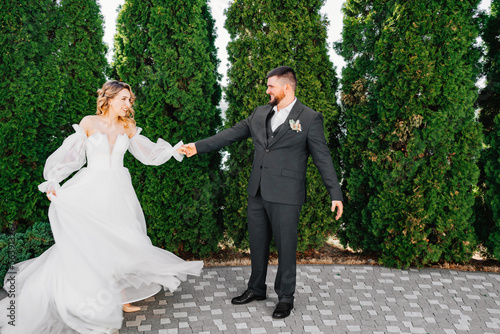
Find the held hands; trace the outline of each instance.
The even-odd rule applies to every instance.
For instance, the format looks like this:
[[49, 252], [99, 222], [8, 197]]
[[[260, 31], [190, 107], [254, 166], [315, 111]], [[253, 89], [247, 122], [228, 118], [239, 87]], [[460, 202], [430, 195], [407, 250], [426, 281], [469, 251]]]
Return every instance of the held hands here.
[[181, 146], [178, 151], [181, 154], [183, 154], [187, 156], [187, 157], [191, 157], [197, 154], [197, 152], [196, 147], [194, 143], [190, 143]]
[[343, 205], [342, 201], [332, 201], [332, 206], [331, 211], [334, 212], [336, 207], [337, 209], [337, 214], [335, 218], [337, 221], [342, 216], [343, 212]]

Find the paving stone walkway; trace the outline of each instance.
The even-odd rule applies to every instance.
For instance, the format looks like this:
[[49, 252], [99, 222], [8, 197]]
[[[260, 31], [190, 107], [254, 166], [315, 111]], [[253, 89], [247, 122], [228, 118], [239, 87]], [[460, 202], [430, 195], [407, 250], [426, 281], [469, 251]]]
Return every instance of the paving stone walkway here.
[[182, 283], [179, 289], [173, 293], [161, 291], [149, 299], [135, 303], [142, 310], [135, 313], [127, 313], [120, 333], [200, 334], [233, 333], [243, 334], [292, 333], [350, 333], [372, 334], [393, 333], [409, 333], [452, 334], [456, 333], [485, 334], [500, 333], [500, 273], [468, 272], [438, 269], [404, 270], [391, 269], [379, 266], [299, 265], [295, 298], [295, 308], [290, 316], [283, 320], [275, 320], [271, 316], [278, 298], [272, 287], [277, 268], [273, 265], [268, 272], [268, 299], [264, 301], [255, 301], [246, 305], [236, 306], [230, 303], [231, 298], [238, 295], [246, 289], [246, 283], [250, 275], [250, 267], [205, 267], [201, 276], [192, 278]]

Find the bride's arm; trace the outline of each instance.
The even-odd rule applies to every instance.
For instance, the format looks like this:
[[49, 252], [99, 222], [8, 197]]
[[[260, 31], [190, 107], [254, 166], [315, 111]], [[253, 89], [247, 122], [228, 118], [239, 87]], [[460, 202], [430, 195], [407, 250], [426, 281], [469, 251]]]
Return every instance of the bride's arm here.
[[130, 139], [130, 143], [129, 150], [134, 157], [138, 159], [142, 163], [148, 165], [153, 165], [157, 166], [164, 163], [172, 157], [181, 162], [184, 156], [178, 152], [183, 144], [182, 140], [173, 147], [167, 142], [160, 138], [155, 143], [139, 133], [143, 130], [141, 128], [137, 127], [134, 134]]
[[75, 133], [67, 137], [59, 148], [55, 152], [50, 155], [46, 161], [43, 174], [45, 181], [38, 186], [38, 189], [43, 192], [49, 192], [53, 193], [60, 187], [59, 183], [75, 171], [80, 169], [86, 163], [85, 152], [85, 141], [87, 137], [84, 131], [80, 126], [75, 124], [73, 127], [75, 129]]

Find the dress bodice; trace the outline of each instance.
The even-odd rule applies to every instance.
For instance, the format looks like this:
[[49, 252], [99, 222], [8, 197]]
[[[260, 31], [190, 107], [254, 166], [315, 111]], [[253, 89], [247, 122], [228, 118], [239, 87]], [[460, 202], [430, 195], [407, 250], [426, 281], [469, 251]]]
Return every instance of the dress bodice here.
[[124, 155], [129, 146], [129, 138], [126, 134], [118, 135], [113, 146], [110, 144], [108, 135], [98, 132], [88, 137], [86, 144], [87, 166], [89, 168], [107, 169], [105, 170], [122, 168]]
[[181, 162], [184, 156], [177, 151], [183, 144], [181, 140], [173, 147], [167, 142], [160, 138], [155, 143], [139, 133], [143, 130], [137, 126], [136, 132], [130, 139], [127, 134], [118, 135], [114, 144], [110, 145], [108, 135], [98, 132], [88, 137], [85, 132], [80, 126], [75, 124], [73, 126], [75, 133], [67, 137], [61, 146], [47, 159], [44, 170], [44, 178], [46, 181], [37, 186], [40, 191], [45, 192], [56, 190], [60, 188], [59, 183], [67, 177], [84, 166], [87, 161], [87, 168], [107, 170], [114, 170], [123, 168], [123, 163], [124, 155], [127, 150], [137, 159], [143, 164], [157, 166], [164, 163], [172, 157]]

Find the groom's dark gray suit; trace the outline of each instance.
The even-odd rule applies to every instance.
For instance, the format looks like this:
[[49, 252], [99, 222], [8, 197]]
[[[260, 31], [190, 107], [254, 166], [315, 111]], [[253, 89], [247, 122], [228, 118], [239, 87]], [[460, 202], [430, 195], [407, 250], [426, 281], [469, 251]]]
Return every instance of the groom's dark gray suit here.
[[[301, 207], [306, 197], [306, 170], [309, 153], [320, 173], [332, 200], [342, 201], [342, 195], [330, 153], [324, 135], [323, 116], [297, 100], [286, 121], [273, 132], [270, 126], [270, 120], [273, 109], [272, 105], [258, 106], [248, 118], [213, 136], [195, 143], [198, 155], [219, 149], [232, 143], [252, 137], [255, 150], [251, 173], [248, 184], [249, 201], [248, 206], [248, 222], [252, 268], [252, 274], [248, 284], [248, 290], [258, 295], [266, 295], [266, 287], [265, 283], [269, 253], [269, 244], [273, 234], [278, 250], [279, 267], [274, 286], [280, 301], [293, 303], [296, 279], [296, 263], [297, 229]], [[288, 120], [300, 121], [302, 131], [292, 130]]]

